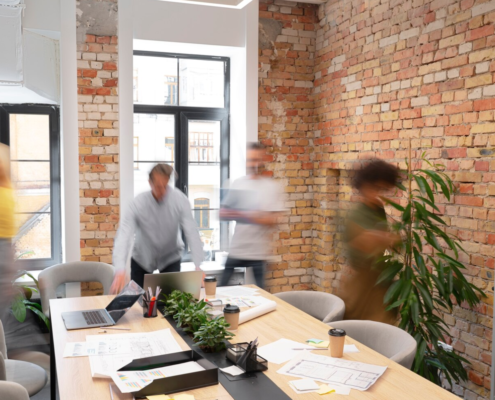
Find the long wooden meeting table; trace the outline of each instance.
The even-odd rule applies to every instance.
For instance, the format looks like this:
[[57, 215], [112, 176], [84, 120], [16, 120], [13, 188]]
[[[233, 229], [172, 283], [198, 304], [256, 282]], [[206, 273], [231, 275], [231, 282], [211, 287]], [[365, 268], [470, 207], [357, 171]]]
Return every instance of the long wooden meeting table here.
[[[114, 296], [98, 296], [50, 300], [52, 331], [52, 337], [55, 365], [51, 373], [56, 372], [60, 400], [78, 400], [111, 399], [109, 386], [111, 379], [92, 378], [88, 357], [63, 358], [65, 343], [86, 341], [86, 335], [95, 335], [101, 328], [67, 331], [61, 316], [61, 312], [104, 308]], [[350, 397], [334, 394], [322, 396], [316, 393], [296, 394], [287, 382], [296, 378], [276, 373], [284, 365], [269, 363], [269, 368], [264, 373], [283, 391], [292, 399], [330, 399], [385, 400], [428, 399], [453, 400], [459, 398], [347, 336], [346, 343], [357, 345], [360, 353], [344, 353], [344, 359], [357, 361], [376, 365], [387, 366], [387, 370], [369, 390], [362, 392], [352, 389]], [[264, 297], [277, 302], [277, 310], [240, 325], [231, 343], [248, 342], [258, 336], [260, 347], [282, 338], [289, 339], [303, 343], [310, 338], [326, 339], [329, 326], [261, 289], [258, 292]], [[188, 350], [189, 346], [166, 320], [160, 315], [156, 318], [143, 318], [141, 308], [136, 303], [118, 323], [118, 327], [131, 328], [127, 331], [112, 330], [111, 334], [131, 332], [147, 332], [170, 328], [173, 335], [183, 350]], [[183, 392], [194, 395], [196, 400], [226, 400], [232, 398], [222, 385], [217, 385]], [[123, 394], [113, 385], [113, 395], [115, 400], [131, 400], [133, 395]], [[328, 355], [326, 351], [316, 351], [315, 354]]]

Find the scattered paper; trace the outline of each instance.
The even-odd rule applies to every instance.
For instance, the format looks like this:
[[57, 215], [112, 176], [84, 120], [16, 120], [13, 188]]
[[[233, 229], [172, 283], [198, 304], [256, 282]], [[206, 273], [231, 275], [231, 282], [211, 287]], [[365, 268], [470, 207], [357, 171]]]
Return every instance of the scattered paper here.
[[105, 340], [101, 340], [93, 342], [76, 342], [66, 343], [64, 351], [64, 357], [96, 356], [108, 355], [121, 354], [126, 354], [130, 352], [130, 347], [128, 343], [107, 341]]
[[171, 400], [171, 398], [169, 396], [161, 394], [162, 395], [147, 396], [147, 399], [150, 400]]
[[281, 368], [277, 373], [302, 378], [307, 378], [330, 384], [332, 386], [337, 385], [364, 391], [371, 387], [385, 371], [388, 367], [376, 366], [374, 365], [317, 355], [307, 352], [302, 352]]
[[299, 350], [293, 350], [302, 348], [310, 350], [315, 348], [314, 346], [301, 343], [286, 339], [280, 339], [280, 340], [264, 346], [258, 348], [257, 354], [271, 362], [276, 364], [280, 364], [290, 360], [297, 355], [302, 352]]
[[168, 377], [186, 374], [201, 371], [205, 369], [195, 361], [191, 361], [184, 363], [171, 365], [171, 366], [156, 369], [165, 375], [164, 376]]
[[289, 382], [291, 384], [298, 390], [301, 391], [317, 390], [320, 388], [319, 386], [314, 380], [310, 379], [300, 379], [302, 380], [298, 380]]
[[208, 301], [221, 303], [223, 305], [229, 304], [238, 306], [239, 307], [255, 307], [262, 304], [266, 303], [268, 300], [260, 296], [229, 296], [227, 297], [218, 298], [212, 299], [208, 299]]
[[318, 394], [323, 395], [332, 393], [336, 391], [334, 388], [332, 388], [325, 384], [322, 384], [317, 392]]
[[352, 345], [344, 345], [344, 353], [356, 353], [360, 352], [358, 348], [354, 344]]
[[[109, 377], [112, 372], [115, 372], [136, 359], [178, 352], [183, 351], [169, 330], [171, 329], [158, 330], [160, 331], [136, 333], [112, 334], [105, 336], [105, 342], [111, 342], [117, 346], [126, 346], [130, 349], [128, 353], [97, 356], [89, 357], [92, 376], [103, 378]], [[91, 335], [86, 337], [87, 342], [96, 342], [101, 341], [101, 335]]]
[[221, 372], [222, 370], [223, 372], [233, 376], [237, 376], [242, 374], [246, 372], [241, 368], [235, 365], [225, 368], [220, 368]]
[[242, 296], [252, 296], [256, 294], [257, 293], [257, 289], [239, 286], [228, 286], [224, 287], [217, 287], [216, 290], [216, 295], [219, 296], [231, 297]]

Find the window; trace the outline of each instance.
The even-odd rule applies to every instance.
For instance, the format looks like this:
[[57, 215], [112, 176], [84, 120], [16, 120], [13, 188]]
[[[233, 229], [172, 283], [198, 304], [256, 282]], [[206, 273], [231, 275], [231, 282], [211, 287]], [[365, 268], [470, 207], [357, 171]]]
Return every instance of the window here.
[[149, 189], [147, 175], [156, 162], [168, 163], [174, 167], [179, 177], [175, 183], [188, 197], [206, 249], [213, 251], [223, 249], [228, 241], [228, 224], [220, 221], [219, 217], [220, 199], [220, 187], [229, 175], [229, 150], [230, 60], [227, 58], [134, 51], [134, 65], [138, 86], [134, 89], [139, 92], [139, 99], [134, 106], [134, 136], [139, 138], [139, 149], [135, 153], [134, 162], [139, 164], [139, 171], [135, 170], [134, 179], [135, 195]]
[[[133, 157], [135, 161], [139, 161], [139, 137], [133, 137]], [[134, 163], [134, 168], [135, 170], [139, 169], [139, 163], [137, 162]]]
[[205, 198], [199, 198], [194, 200], [194, 209], [195, 219], [197, 224], [200, 229], [209, 229], [209, 212], [210, 200]]
[[36, 269], [60, 263], [62, 259], [61, 240], [60, 170], [59, 119], [59, 111], [57, 107], [40, 105], [20, 105], [16, 106], [6, 105], [0, 107], [0, 142], [9, 146], [11, 180], [15, 190], [16, 200], [16, 219], [18, 230], [17, 235], [14, 239], [15, 252], [20, 261], [26, 264], [25, 268]]

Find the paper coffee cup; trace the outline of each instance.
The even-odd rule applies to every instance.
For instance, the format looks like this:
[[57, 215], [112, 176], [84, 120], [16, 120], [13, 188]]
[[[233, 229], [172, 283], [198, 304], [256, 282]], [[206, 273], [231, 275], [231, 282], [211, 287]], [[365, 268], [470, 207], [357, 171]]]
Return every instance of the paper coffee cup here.
[[230, 324], [230, 328], [228, 328], [228, 331], [238, 330], [240, 310], [238, 306], [234, 305], [227, 304], [224, 309], [224, 317], [227, 323]]
[[204, 282], [205, 288], [205, 292], [206, 296], [213, 296], [213, 298], [216, 294], [216, 290], [217, 280], [215, 276], [206, 276]]
[[330, 349], [331, 357], [340, 358], [343, 356], [343, 352], [344, 348], [346, 333], [343, 329], [330, 329], [328, 333], [329, 335]]

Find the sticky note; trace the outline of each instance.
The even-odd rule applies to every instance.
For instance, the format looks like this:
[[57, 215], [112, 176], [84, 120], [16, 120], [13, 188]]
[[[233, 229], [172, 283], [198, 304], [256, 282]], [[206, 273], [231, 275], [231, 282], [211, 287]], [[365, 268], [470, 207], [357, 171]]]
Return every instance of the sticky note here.
[[323, 340], [317, 339], [310, 339], [306, 340], [306, 342], [311, 343], [317, 344], [323, 342]]
[[161, 394], [162, 395], [147, 396], [147, 399], [150, 400], [171, 400], [169, 396]]
[[173, 397], [173, 400], [195, 400], [195, 397], [193, 395], [185, 394], [181, 394]]
[[330, 394], [336, 391], [333, 389], [327, 385], [326, 384], [322, 384], [320, 387], [319, 391], [317, 393], [321, 395]]
[[314, 347], [321, 348], [328, 348], [329, 346], [329, 341], [322, 341], [319, 343], [313, 344]]

